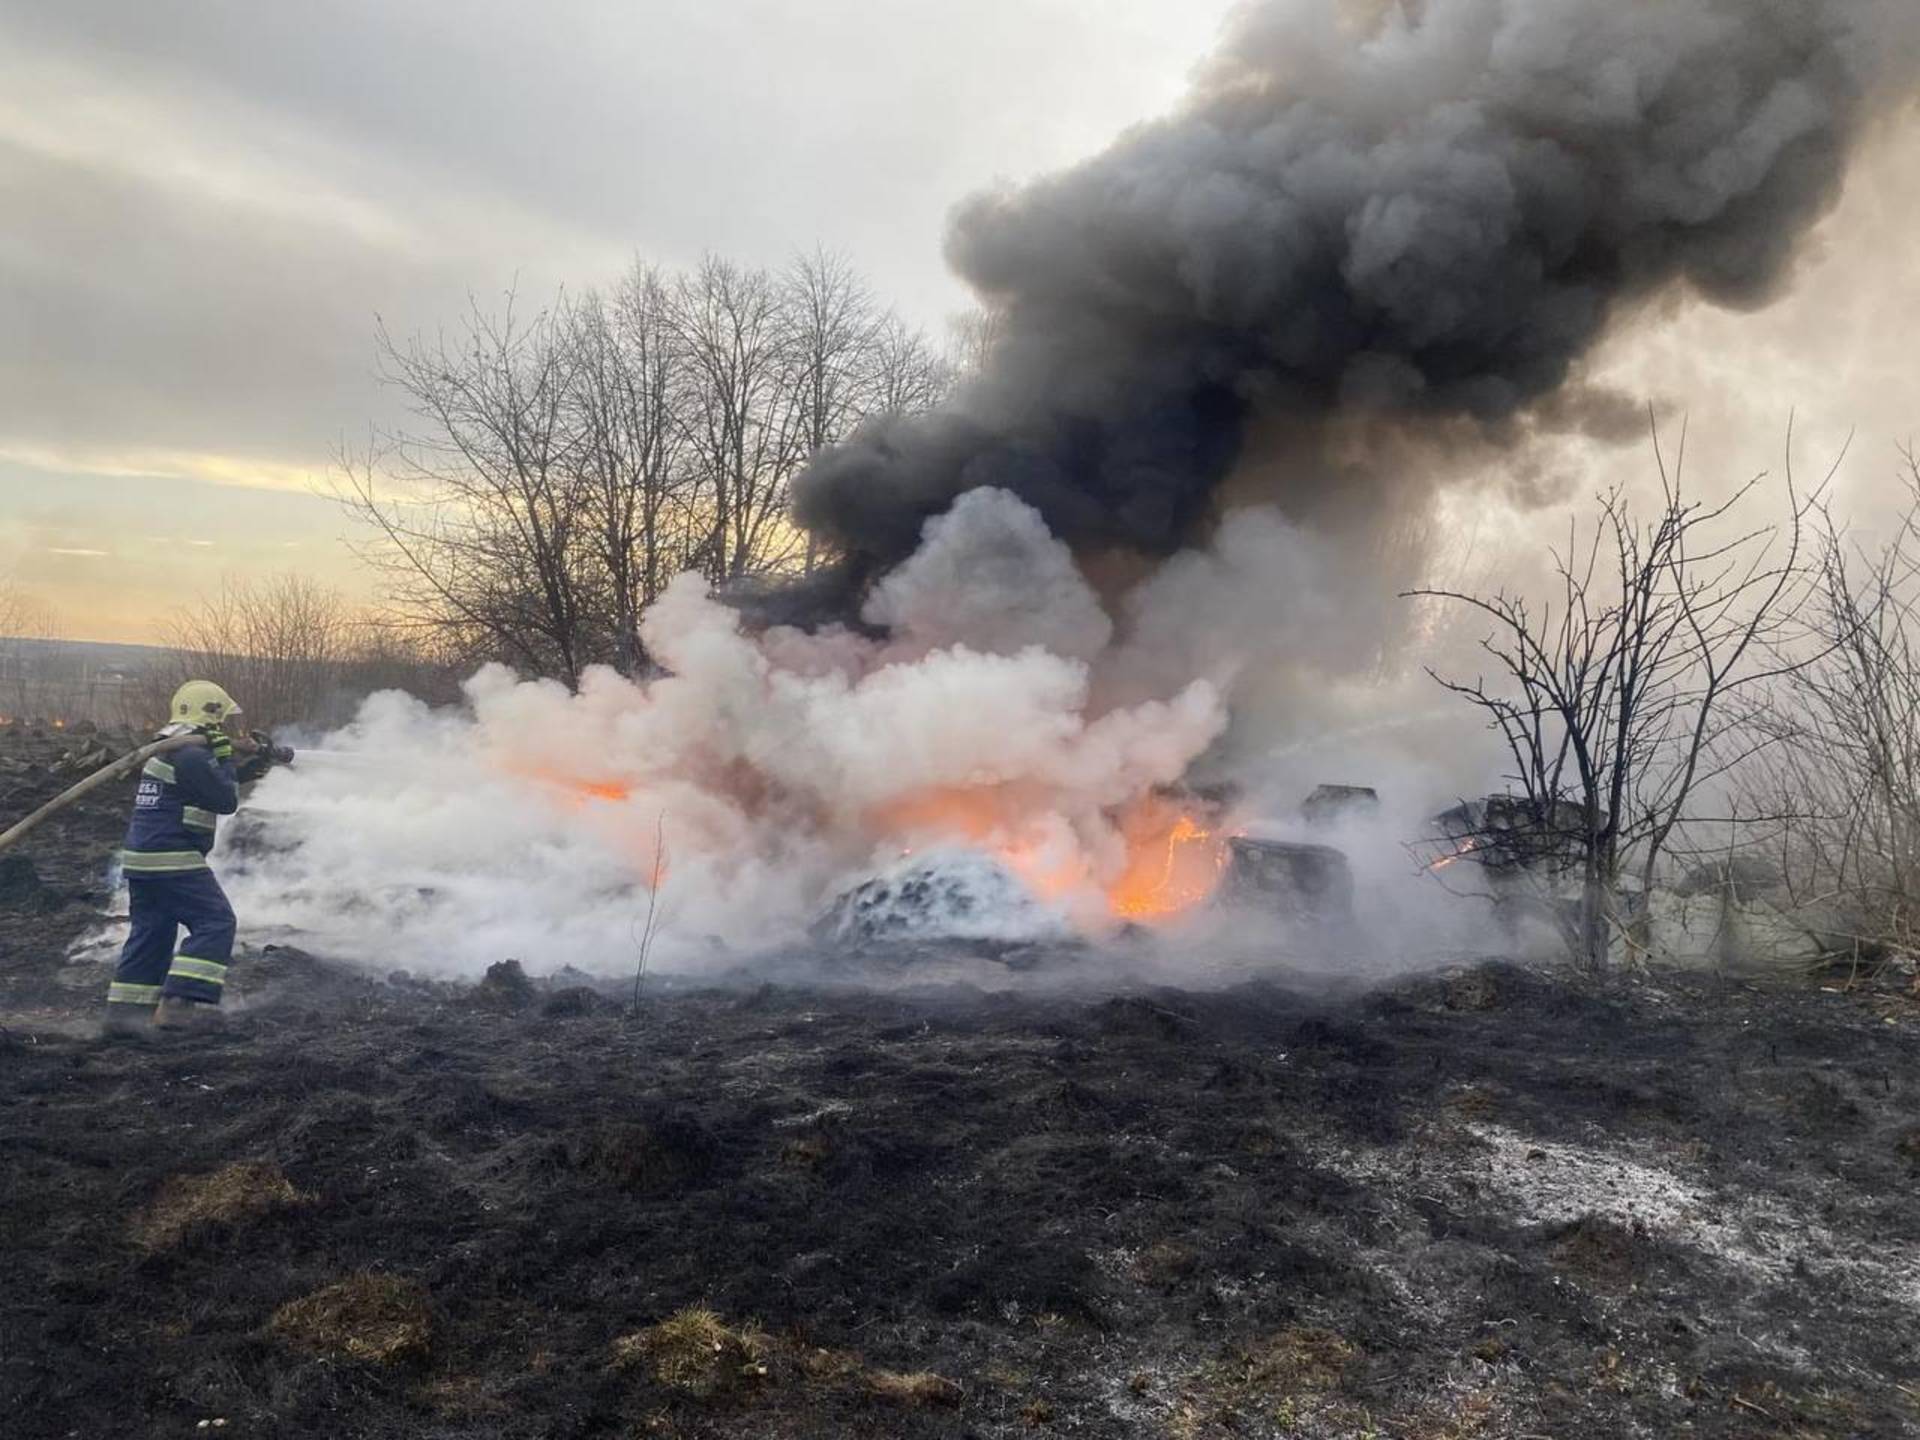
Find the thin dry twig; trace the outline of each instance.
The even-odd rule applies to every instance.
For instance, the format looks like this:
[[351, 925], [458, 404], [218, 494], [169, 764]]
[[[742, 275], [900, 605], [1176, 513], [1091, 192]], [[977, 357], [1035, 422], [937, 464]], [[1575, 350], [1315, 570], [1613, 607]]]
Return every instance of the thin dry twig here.
[[656, 835], [656, 847], [651, 877], [648, 910], [640, 941], [639, 958], [631, 1009], [635, 1017], [639, 1016], [643, 983], [647, 973], [651, 944], [656, 932], [655, 926], [658, 902], [662, 880], [665, 848], [664, 841], [664, 810], [657, 816]]

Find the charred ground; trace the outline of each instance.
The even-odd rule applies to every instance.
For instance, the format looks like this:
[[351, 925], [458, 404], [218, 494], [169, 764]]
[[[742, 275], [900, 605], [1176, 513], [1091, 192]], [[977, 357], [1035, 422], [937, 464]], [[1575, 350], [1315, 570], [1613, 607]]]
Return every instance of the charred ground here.
[[[86, 1033], [94, 993], [60, 956], [96, 913], [124, 796], [109, 795], [33, 842], [34, 877], [13, 869], [0, 914], [0, 1385], [13, 1435], [228, 1433], [343, 1436], [906, 1435], [1852, 1436], [1920, 1433], [1920, 1118], [1915, 1115], [1916, 1006], [1893, 986], [1832, 981], [1770, 992], [1697, 977], [1602, 989], [1494, 963], [1334, 999], [1272, 978], [1213, 993], [1046, 994], [980, 985], [915, 992], [772, 984], [655, 989], [637, 1020], [592, 984], [386, 982], [288, 950], [241, 960], [243, 1011], [223, 1033], [155, 1042], [103, 1042]], [[17, 738], [0, 755], [37, 761], [0, 780], [9, 815], [58, 784]]]

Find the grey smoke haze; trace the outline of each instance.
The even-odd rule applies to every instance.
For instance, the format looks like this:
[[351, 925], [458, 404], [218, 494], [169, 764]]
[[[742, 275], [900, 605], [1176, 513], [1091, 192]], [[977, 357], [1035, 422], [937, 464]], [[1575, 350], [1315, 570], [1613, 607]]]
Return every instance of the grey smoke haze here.
[[1086, 661], [1101, 653], [1112, 639], [1113, 625], [1065, 546], [1049, 532], [1034, 509], [1012, 502], [1004, 491], [984, 487], [961, 496], [947, 513], [928, 521], [920, 549], [880, 581], [862, 609], [862, 618], [924, 652], [959, 643], [988, 654], [1013, 654], [1036, 643], [1056, 655]]
[[[948, 245], [954, 266], [1004, 318], [983, 374], [944, 412], [875, 426], [818, 460], [796, 491], [801, 521], [850, 553], [856, 579], [889, 567], [918, 544], [923, 522], [968, 489], [996, 486], [1027, 500], [1076, 551], [1112, 545], [1163, 554], [1193, 534], [1258, 421], [1260, 493], [1299, 519], [1408, 494], [1420, 437], [1559, 427], [1617, 433], [1625, 401], [1580, 385], [1580, 362], [1613, 319], [1652, 296], [1685, 291], [1722, 306], [1760, 307], [1782, 290], [1806, 233], [1837, 201], [1850, 152], [1874, 114], [1910, 94], [1920, 63], [1920, 8], [1905, 0], [1449, 0], [1337, 7], [1320, 0], [1262, 0], [1241, 17], [1177, 114], [1133, 130], [1093, 161], [1025, 188], [974, 197], [955, 214]], [[1354, 416], [1396, 436], [1390, 475], [1353, 457]]]

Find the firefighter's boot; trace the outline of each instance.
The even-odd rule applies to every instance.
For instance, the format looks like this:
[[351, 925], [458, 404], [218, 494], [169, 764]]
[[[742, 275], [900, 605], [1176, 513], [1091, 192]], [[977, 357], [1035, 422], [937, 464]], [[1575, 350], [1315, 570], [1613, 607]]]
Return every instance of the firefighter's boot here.
[[153, 1015], [153, 1025], [156, 1029], [173, 1032], [216, 1028], [221, 1025], [223, 1017], [219, 1006], [168, 995], [160, 1001]]
[[109, 1002], [101, 1026], [102, 1035], [108, 1037], [131, 1037], [148, 1034], [155, 1019], [155, 1007], [150, 1004]]

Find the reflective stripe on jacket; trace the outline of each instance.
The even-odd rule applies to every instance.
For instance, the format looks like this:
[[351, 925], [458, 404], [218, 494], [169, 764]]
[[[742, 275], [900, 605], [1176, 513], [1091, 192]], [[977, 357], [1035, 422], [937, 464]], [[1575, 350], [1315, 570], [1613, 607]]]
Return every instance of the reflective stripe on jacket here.
[[129, 875], [168, 875], [203, 870], [216, 837], [217, 816], [234, 814], [240, 801], [233, 762], [215, 760], [209, 747], [196, 744], [149, 760], [142, 772], [122, 856], [123, 872]]

